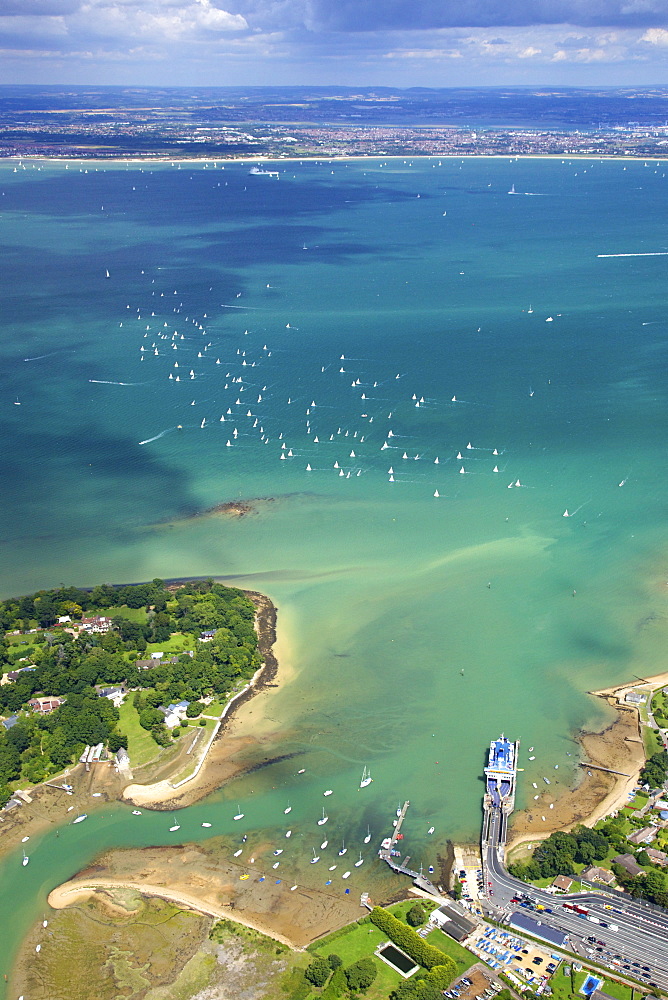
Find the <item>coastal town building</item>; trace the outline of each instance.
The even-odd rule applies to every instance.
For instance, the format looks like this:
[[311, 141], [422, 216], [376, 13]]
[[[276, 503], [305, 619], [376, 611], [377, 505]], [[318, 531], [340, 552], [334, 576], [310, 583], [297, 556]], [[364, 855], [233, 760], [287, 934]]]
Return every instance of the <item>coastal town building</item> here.
[[635, 845], [650, 843], [655, 839], [657, 832], [656, 828], [652, 826], [646, 826], [630, 834], [627, 838], [629, 842]]
[[612, 864], [617, 864], [624, 868], [628, 874], [633, 877], [638, 876], [645, 875], [646, 873], [643, 868], [638, 865], [631, 854], [622, 854], [624, 855], [619, 855], [612, 859]]
[[628, 691], [624, 697], [624, 701], [628, 704], [639, 706], [647, 701], [647, 694], [636, 691]]
[[515, 912], [510, 915], [508, 923], [521, 932], [547, 942], [555, 947], [564, 948], [567, 940], [567, 934], [546, 925], [539, 921], [534, 919], [523, 913]]
[[103, 634], [109, 632], [112, 628], [112, 620], [108, 617], [98, 615], [89, 617], [83, 617], [78, 630], [93, 634]]
[[108, 687], [95, 686], [99, 697], [104, 697], [110, 700], [118, 708], [122, 703], [126, 693], [126, 689], [124, 686]]
[[558, 875], [552, 880], [551, 886], [555, 889], [564, 892], [570, 892], [573, 881], [570, 877], [563, 875]]
[[29, 665], [7, 672], [6, 676], [9, 681], [13, 681], [17, 680], [22, 672], [31, 671], [37, 669], [35, 665]]
[[7, 730], [11, 729], [19, 720], [19, 715], [11, 715], [6, 719], [2, 720], [3, 727]]
[[587, 881], [592, 881], [600, 882], [607, 885], [612, 885], [615, 881], [615, 876], [611, 871], [597, 866], [589, 866], [581, 871], [581, 878]]
[[39, 714], [48, 714], [60, 707], [64, 699], [53, 696], [43, 696], [30, 699], [28, 702], [29, 707]]
[[646, 848], [646, 852], [652, 863], [665, 867], [668, 863], [668, 856], [665, 852], [652, 848]]
[[429, 922], [440, 929], [449, 936], [460, 943], [468, 938], [478, 925], [466, 915], [461, 908], [449, 903], [445, 903], [430, 914]]

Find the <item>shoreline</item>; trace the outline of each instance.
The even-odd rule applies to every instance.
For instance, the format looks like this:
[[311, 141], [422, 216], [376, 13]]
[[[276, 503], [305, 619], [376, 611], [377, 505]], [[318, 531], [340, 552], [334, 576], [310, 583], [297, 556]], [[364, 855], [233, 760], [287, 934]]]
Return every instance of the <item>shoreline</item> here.
[[291, 164], [309, 161], [326, 163], [356, 161], [368, 162], [375, 159], [384, 161], [399, 160], [405, 161], [408, 156], [412, 160], [448, 160], [479, 159], [520, 161], [524, 160], [603, 161], [668, 163], [668, 156], [611, 154], [522, 153], [473, 153], [462, 151], [444, 153], [358, 154], [332, 154], [306, 153], [300, 156], [280, 157], [264, 155], [237, 157], [209, 156], [177, 157], [159, 155], [143, 157], [136, 156], [99, 158], [90, 156], [50, 156], [43, 154], [13, 155], [0, 158], [0, 163], [33, 162], [67, 164], [82, 164], [86, 163], [119, 165], [174, 164], [207, 164], [212, 163], [231, 164], [235, 163], [246, 164]]
[[233, 917], [230, 916], [230, 910], [223, 905], [217, 906], [179, 891], [174, 891], [162, 886], [123, 880], [106, 879], [102, 878], [97, 880], [67, 881], [54, 889], [47, 895], [47, 903], [54, 910], [64, 909], [103, 890], [132, 889], [144, 896], [160, 898], [177, 904], [184, 909], [190, 909], [218, 919], [231, 919], [235, 922], [260, 932], [282, 943], [295, 950], [303, 950], [284, 935], [270, 928], [258, 925], [258, 921], [253, 922], [243, 917], [235, 908]]
[[[275, 681], [279, 671], [279, 662], [274, 650], [277, 640], [277, 625], [278, 609], [269, 597], [256, 591], [242, 591], [256, 605], [256, 618], [255, 625], [258, 636], [258, 647], [264, 662], [243, 689], [227, 701], [220, 717], [219, 723], [209, 743], [204, 749], [197, 771], [184, 781], [174, 784], [167, 778], [145, 784], [133, 781], [123, 789], [120, 799], [134, 805], [159, 811], [166, 811], [185, 807], [193, 804], [244, 771], [244, 767], [240, 762], [234, 767], [232, 759], [235, 753], [217, 753], [215, 763], [226, 762], [231, 768], [223, 780], [212, 783], [210, 771], [211, 759], [215, 750], [221, 750], [221, 735], [229, 735], [238, 711], [257, 695], [276, 685]], [[245, 746], [253, 739], [253, 735], [249, 733], [241, 736]], [[165, 581], [168, 587], [176, 585], [178, 581]]]
[[[262, 743], [246, 720], [242, 723], [238, 715], [256, 696], [270, 691], [276, 684], [280, 662], [274, 651], [274, 644], [280, 645], [284, 656], [288, 658], [289, 648], [285, 641], [278, 643], [276, 623], [279, 610], [269, 597], [256, 591], [243, 590], [245, 594], [257, 604], [256, 627], [258, 634], [258, 646], [264, 661], [254, 677], [254, 684], [247, 687], [230, 705], [209, 748], [199, 772], [178, 789], [166, 779], [145, 784], [121, 779], [111, 766], [85, 772], [83, 765], [73, 764], [65, 772], [27, 790], [31, 800], [7, 813], [0, 811], [0, 857], [20, 847], [23, 836], [34, 838], [53, 828], [68, 822], [68, 806], [75, 805], [80, 812], [97, 809], [90, 793], [100, 790], [99, 809], [118, 801], [127, 806], [135, 802], [145, 808], [161, 811], [191, 806], [251, 768], [243, 757], [250, 747]], [[69, 796], [56, 784], [62, 780], [74, 784], [74, 796]], [[128, 788], [135, 788], [136, 800], [125, 795]], [[181, 584], [184, 580], [166, 580], [167, 586]], [[281, 663], [281, 676], [289, 676], [290, 672]], [[161, 768], [159, 762], [148, 767]]]
[[[651, 691], [668, 684], [668, 671], [631, 682], [623, 682], [610, 687], [587, 692], [590, 696], [602, 698], [615, 712], [615, 716], [608, 725], [598, 731], [581, 731], [574, 737], [584, 754], [580, 763], [581, 779], [554, 800], [554, 809], [546, 809], [544, 822], [540, 810], [545, 805], [526, 808], [516, 814], [515, 822], [511, 823], [510, 837], [507, 846], [508, 855], [517, 852], [548, 837], [553, 832], [570, 830], [574, 825], [581, 824], [592, 827], [604, 817], [626, 805], [631, 790], [637, 785], [639, 774], [646, 760], [642, 733], [643, 725], [638, 706], [625, 704], [622, 699], [628, 691], [644, 687]], [[598, 770], [599, 766], [623, 773], [616, 774]]]

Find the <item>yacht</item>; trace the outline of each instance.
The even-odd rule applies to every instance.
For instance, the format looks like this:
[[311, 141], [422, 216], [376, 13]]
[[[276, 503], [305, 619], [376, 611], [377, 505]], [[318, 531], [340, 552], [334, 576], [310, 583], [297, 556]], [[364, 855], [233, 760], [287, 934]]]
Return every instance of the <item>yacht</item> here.
[[364, 838], [364, 843], [367, 844], [370, 842], [371, 837], [369, 825], [367, 829], [367, 834]]
[[370, 772], [365, 765], [360, 783], [360, 788], [366, 787], [373, 781]]
[[233, 818], [236, 822], [244, 817], [244, 815], [240, 810], [240, 806], [238, 805], [237, 807], [238, 811], [236, 815]]
[[316, 863], [320, 860], [319, 856], [316, 856], [315, 851], [315, 849], [312, 849], [313, 855], [312, 859], [310, 861], [311, 865]]
[[362, 856], [360, 851], [359, 860], [353, 865], [356, 867], [360, 867], [364, 862], [364, 858], [363, 860]]
[[82, 822], [86, 819], [87, 819], [87, 815], [88, 814], [84, 813], [79, 815], [73, 820], [73, 824], [81, 823]]
[[325, 813], [324, 807], [323, 806], [322, 817], [322, 818], [317, 821], [318, 825], [323, 825], [328, 821], [328, 817]]
[[29, 862], [29, 857], [23, 852], [22, 864], [23, 866], [27, 866]]
[[342, 848], [338, 851], [339, 856], [343, 856], [347, 852], [347, 848], [345, 846], [345, 841], [342, 841]]

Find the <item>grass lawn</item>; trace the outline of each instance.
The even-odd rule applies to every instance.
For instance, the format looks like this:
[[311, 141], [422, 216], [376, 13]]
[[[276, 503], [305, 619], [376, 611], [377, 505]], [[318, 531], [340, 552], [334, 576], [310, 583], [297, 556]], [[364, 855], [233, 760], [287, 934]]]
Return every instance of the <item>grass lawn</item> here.
[[121, 731], [128, 736], [128, 750], [131, 766], [139, 766], [150, 762], [158, 756], [162, 748], [157, 745], [150, 734], [140, 726], [138, 713], [128, 698], [119, 709]]
[[[576, 998], [582, 1000], [583, 995], [578, 992], [589, 973], [585, 972], [574, 973], [572, 977], [563, 975], [561, 966], [549, 982], [553, 992], [554, 1000], [572, 1000]], [[601, 974], [596, 972], [592, 973], [598, 978], [603, 978], [604, 982], [600, 987], [601, 991], [619, 1000], [631, 1000], [632, 992], [631, 988], [607, 979]], [[575, 985], [575, 992], [571, 992], [573, 984]]]
[[430, 944], [449, 955], [455, 962], [457, 966], [457, 976], [461, 975], [477, 961], [477, 957], [464, 948], [446, 934], [436, 928], [424, 939]]
[[[356, 924], [350, 926], [347, 931], [339, 936], [333, 935], [322, 942], [309, 947], [309, 952], [327, 957], [331, 953], [339, 955], [345, 967], [363, 957], [372, 956], [377, 946], [387, 940], [387, 936], [372, 923]], [[436, 930], [430, 933], [425, 940], [442, 951], [453, 959], [457, 966], [457, 976], [461, 974], [477, 961], [476, 957], [440, 931]], [[390, 991], [402, 981], [402, 977], [379, 959], [373, 958], [379, 973], [373, 985], [364, 995], [369, 1000], [386, 1000]], [[434, 909], [435, 905], [426, 900], [409, 899], [388, 908], [398, 919], [402, 919], [407, 911], [417, 902], [423, 903], [427, 911]]]
[[[347, 933], [329, 942], [325, 941], [321, 947], [308, 949], [314, 954], [319, 954], [326, 958], [330, 954], [334, 953], [340, 956], [345, 968], [362, 957], [373, 956], [374, 949], [388, 938], [374, 924], [353, 924]], [[377, 976], [373, 984], [364, 994], [365, 1000], [386, 1000], [390, 992], [402, 981], [402, 977], [383, 962], [374, 957], [373, 961], [377, 969]]]
[[133, 609], [124, 605], [96, 611], [86, 611], [86, 616], [98, 614], [111, 618], [118, 616], [122, 617], [132, 622], [140, 624], [146, 624], [148, 617], [145, 608]]
[[211, 704], [205, 707], [203, 714], [207, 716], [210, 716], [218, 718], [221, 714], [226, 703], [217, 700], [213, 700]]
[[663, 750], [663, 746], [659, 738], [649, 726], [643, 726], [642, 730], [645, 753], [648, 758], [657, 753]]
[[10, 645], [30, 645], [39, 646], [43, 645], [37, 640], [37, 634], [28, 635], [26, 634], [15, 635], [7, 634], [5, 636], [6, 642]]
[[167, 641], [160, 643], [148, 643], [144, 658], [149, 658], [151, 653], [161, 651], [174, 654], [194, 649], [195, 644], [192, 636], [181, 633], [174, 633]]

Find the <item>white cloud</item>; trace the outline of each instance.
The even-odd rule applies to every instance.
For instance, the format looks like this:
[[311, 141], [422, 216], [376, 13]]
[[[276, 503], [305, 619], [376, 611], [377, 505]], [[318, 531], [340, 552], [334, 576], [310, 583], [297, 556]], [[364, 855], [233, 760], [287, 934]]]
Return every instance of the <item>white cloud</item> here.
[[230, 13], [217, 7], [209, 0], [193, 0], [189, 3], [170, 3], [148, 0], [140, 3], [99, 0], [89, 0], [68, 20], [73, 32], [82, 33], [92, 36], [134, 38], [144, 36], [155, 42], [161, 40], [175, 40], [202, 33], [223, 33], [247, 30], [248, 25], [243, 15]]
[[650, 28], [640, 37], [639, 41], [649, 43], [658, 46], [668, 46], [668, 30], [661, 28]]
[[542, 50], [533, 46], [528, 46], [517, 53], [518, 58], [525, 59], [534, 57], [541, 54]]

